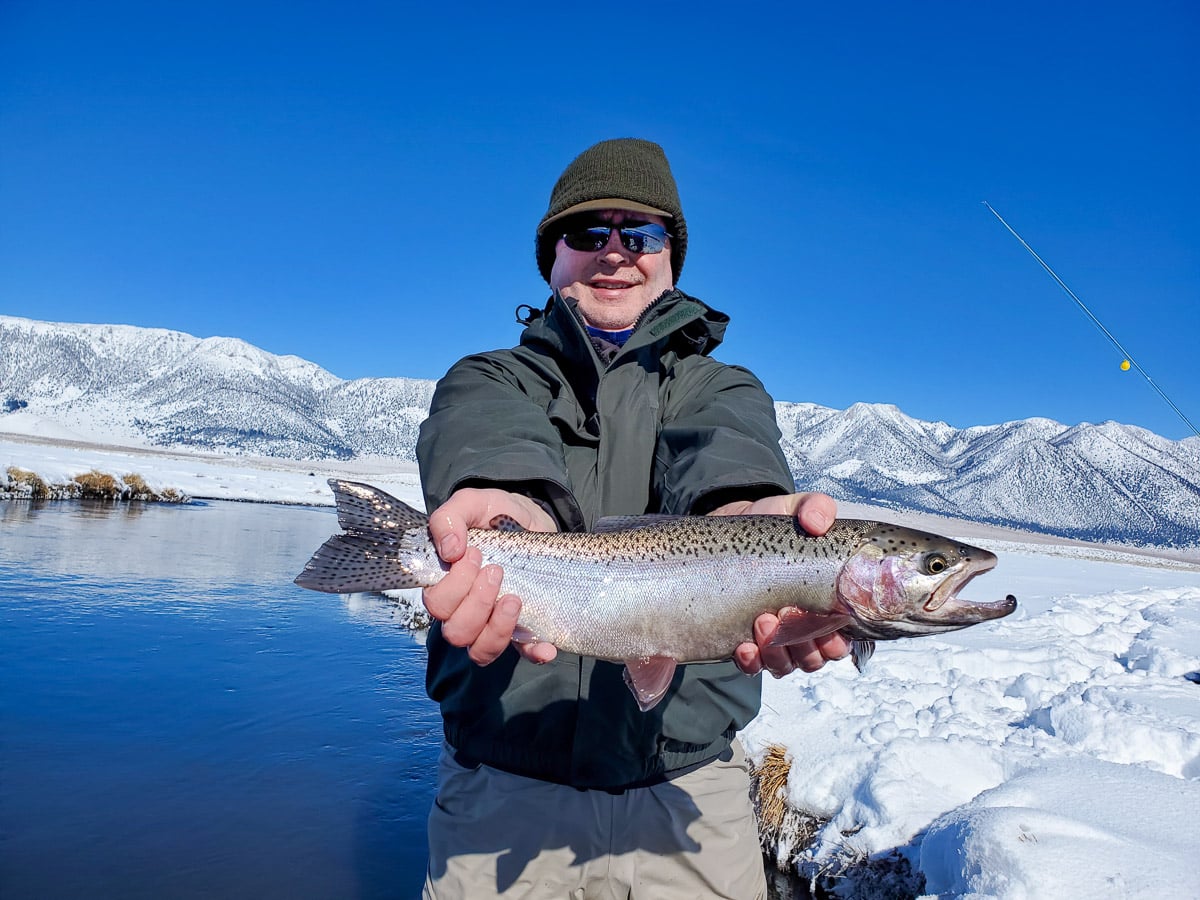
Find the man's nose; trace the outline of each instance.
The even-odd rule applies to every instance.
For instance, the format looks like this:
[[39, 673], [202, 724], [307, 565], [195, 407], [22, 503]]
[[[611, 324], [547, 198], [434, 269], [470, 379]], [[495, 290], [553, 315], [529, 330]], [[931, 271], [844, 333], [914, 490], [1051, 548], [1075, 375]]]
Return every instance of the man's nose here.
[[621, 242], [620, 232], [617, 227], [612, 227], [605, 246], [601, 250], [602, 256], [608, 256], [614, 253], [623, 258], [627, 256], [627, 250]]

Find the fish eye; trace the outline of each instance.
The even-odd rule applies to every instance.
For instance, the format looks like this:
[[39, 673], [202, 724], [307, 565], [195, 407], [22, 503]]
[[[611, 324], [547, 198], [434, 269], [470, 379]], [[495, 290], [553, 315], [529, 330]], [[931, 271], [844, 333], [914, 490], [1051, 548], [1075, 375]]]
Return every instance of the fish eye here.
[[931, 553], [926, 556], [924, 560], [924, 567], [927, 574], [934, 575], [941, 574], [950, 566], [945, 556], [935, 553]]

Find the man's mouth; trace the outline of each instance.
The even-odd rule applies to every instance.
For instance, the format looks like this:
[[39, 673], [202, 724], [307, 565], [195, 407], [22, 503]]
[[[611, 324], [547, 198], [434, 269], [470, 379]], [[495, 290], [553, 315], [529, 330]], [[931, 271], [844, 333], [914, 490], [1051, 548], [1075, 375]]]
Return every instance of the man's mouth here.
[[634, 286], [632, 282], [608, 279], [595, 279], [590, 283], [593, 288], [603, 290], [621, 290], [630, 288]]

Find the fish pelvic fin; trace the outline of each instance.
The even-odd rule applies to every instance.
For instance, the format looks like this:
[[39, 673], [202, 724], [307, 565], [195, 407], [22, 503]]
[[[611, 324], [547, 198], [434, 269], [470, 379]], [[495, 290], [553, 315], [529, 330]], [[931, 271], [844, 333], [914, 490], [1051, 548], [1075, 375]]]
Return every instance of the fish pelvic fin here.
[[852, 641], [851, 654], [852, 659], [856, 668], [860, 673], [864, 671], [868, 663], [875, 651], [876, 644], [874, 640], [859, 640], [857, 639]]
[[678, 664], [674, 658], [663, 656], [651, 656], [625, 660], [624, 681], [632, 693], [641, 711], [645, 712], [653, 708], [660, 702], [670, 686]]
[[513, 631], [513, 641], [519, 644], [533, 644], [541, 641], [539, 635], [528, 627], [518, 622]]
[[331, 479], [327, 482], [333, 491], [336, 503], [339, 525], [348, 533], [369, 535], [410, 531], [428, 528], [428, 516], [382, 490], [367, 484], [339, 479]]

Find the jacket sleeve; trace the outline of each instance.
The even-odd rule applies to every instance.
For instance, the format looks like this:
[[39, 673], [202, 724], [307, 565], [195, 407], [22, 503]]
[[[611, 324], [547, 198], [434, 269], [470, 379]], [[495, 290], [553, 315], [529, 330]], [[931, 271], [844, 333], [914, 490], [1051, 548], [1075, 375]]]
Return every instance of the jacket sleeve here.
[[457, 490], [467, 487], [492, 487], [512, 491], [534, 499], [553, 516], [564, 531], [581, 527], [582, 518], [572, 493], [561, 440], [543, 405], [530, 395], [502, 362], [504, 351], [468, 357], [455, 364], [435, 389], [428, 416], [421, 425], [416, 451], [427, 508], [433, 510]]
[[707, 358], [686, 378], [677, 379], [672, 385], [656, 453], [655, 476], [661, 511], [677, 514], [704, 514], [727, 502], [791, 493], [795, 485], [779, 443], [781, 435], [775, 419], [774, 404], [759, 380], [747, 370]]

